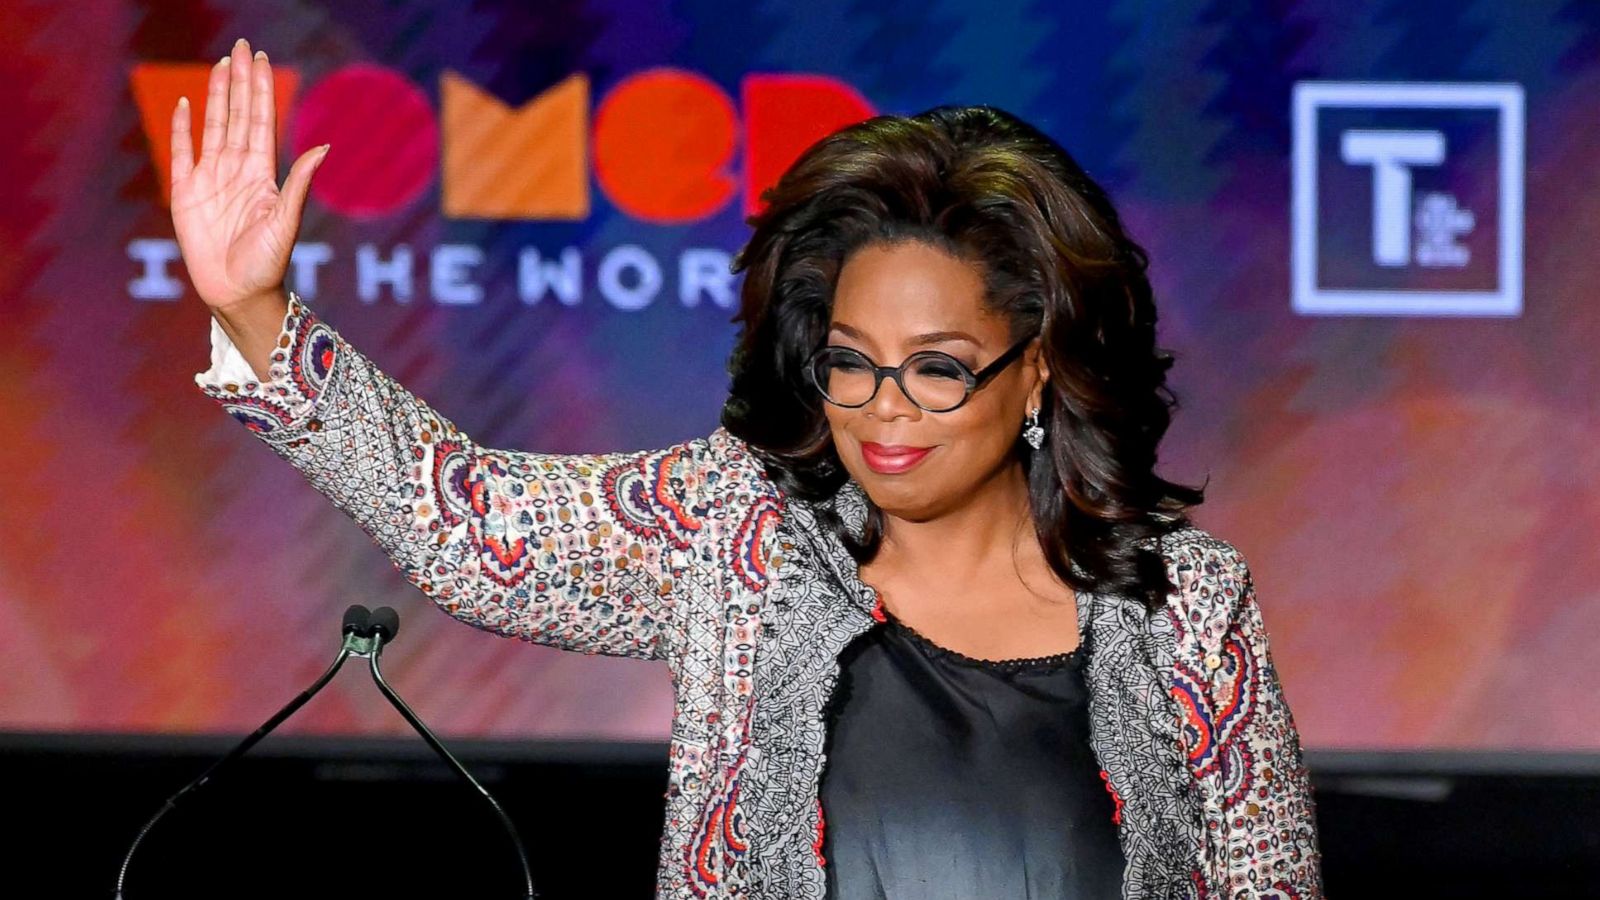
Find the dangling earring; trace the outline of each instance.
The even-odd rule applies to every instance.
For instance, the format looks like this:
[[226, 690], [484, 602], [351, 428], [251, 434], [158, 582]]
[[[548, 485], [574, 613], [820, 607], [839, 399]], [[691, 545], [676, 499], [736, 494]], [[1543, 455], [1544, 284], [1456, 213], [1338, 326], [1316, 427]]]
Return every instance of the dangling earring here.
[[1029, 412], [1023, 434], [1024, 438], [1031, 447], [1036, 450], [1040, 449], [1043, 445], [1045, 434], [1044, 430], [1039, 423], [1040, 408], [1036, 408]]

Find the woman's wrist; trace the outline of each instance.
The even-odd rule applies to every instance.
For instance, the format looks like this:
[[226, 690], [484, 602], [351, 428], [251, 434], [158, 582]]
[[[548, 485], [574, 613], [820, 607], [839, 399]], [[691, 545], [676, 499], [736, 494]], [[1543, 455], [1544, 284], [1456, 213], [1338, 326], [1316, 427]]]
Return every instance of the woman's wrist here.
[[270, 381], [270, 360], [289, 307], [287, 293], [280, 287], [219, 307], [212, 307], [211, 312], [234, 345], [261, 381]]

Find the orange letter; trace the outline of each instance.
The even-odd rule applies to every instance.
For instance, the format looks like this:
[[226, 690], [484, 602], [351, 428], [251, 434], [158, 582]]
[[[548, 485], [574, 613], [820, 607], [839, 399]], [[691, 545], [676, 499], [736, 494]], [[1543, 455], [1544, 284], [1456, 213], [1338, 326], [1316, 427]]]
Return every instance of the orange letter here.
[[873, 106], [852, 87], [829, 77], [816, 75], [752, 74], [742, 80], [742, 98], [746, 127], [744, 212], [747, 216], [755, 214], [763, 205], [759, 194], [777, 181], [779, 177], [810, 145], [838, 128], [865, 120], [876, 114]]
[[724, 206], [736, 190], [735, 178], [727, 170], [733, 155], [738, 114], [725, 92], [701, 75], [670, 68], [657, 68], [628, 77], [612, 90], [595, 114], [594, 153], [597, 180], [609, 198], [624, 212], [641, 220], [662, 224], [684, 223], [708, 217]]
[[456, 73], [446, 71], [441, 79], [443, 166], [442, 205], [444, 215], [455, 218], [581, 220], [589, 214], [587, 147], [589, 81], [584, 73], [571, 76], [514, 110]]

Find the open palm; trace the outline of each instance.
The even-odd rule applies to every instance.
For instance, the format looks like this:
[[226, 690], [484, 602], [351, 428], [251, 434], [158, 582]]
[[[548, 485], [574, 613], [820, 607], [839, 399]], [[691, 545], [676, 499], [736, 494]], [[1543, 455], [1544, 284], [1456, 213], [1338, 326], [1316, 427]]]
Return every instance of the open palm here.
[[210, 71], [200, 158], [195, 161], [187, 98], [179, 100], [172, 119], [171, 206], [177, 240], [196, 292], [208, 306], [218, 311], [280, 289], [286, 273], [312, 175], [326, 153], [327, 144], [307, 151], [294, 161], [281, 191], [277, 184], [276, 115], [271, 68], [264, 52], [253, 55], [243, 38]]

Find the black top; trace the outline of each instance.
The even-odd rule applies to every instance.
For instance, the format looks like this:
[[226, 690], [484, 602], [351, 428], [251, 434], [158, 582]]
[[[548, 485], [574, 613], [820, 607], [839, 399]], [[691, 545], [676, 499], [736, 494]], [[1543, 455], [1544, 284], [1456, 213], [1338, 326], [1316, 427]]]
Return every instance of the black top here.
[[1113, 820], [1114, 805], [1088, 741], [1087, 695], [1082, 670], [1089, 647], [1046, 657], [997, 661], [975, 659], [941, 647], [891, 616], [849, 645], [840, 655], [840, 676], [828, 715], [827, 752], [819, 791], [824, 815], [823, 852], [829, 899], [836, 900], [933, 900], [982, 897], [988, 900], [1082, 900], [1120, 897], [1124, 861]]

